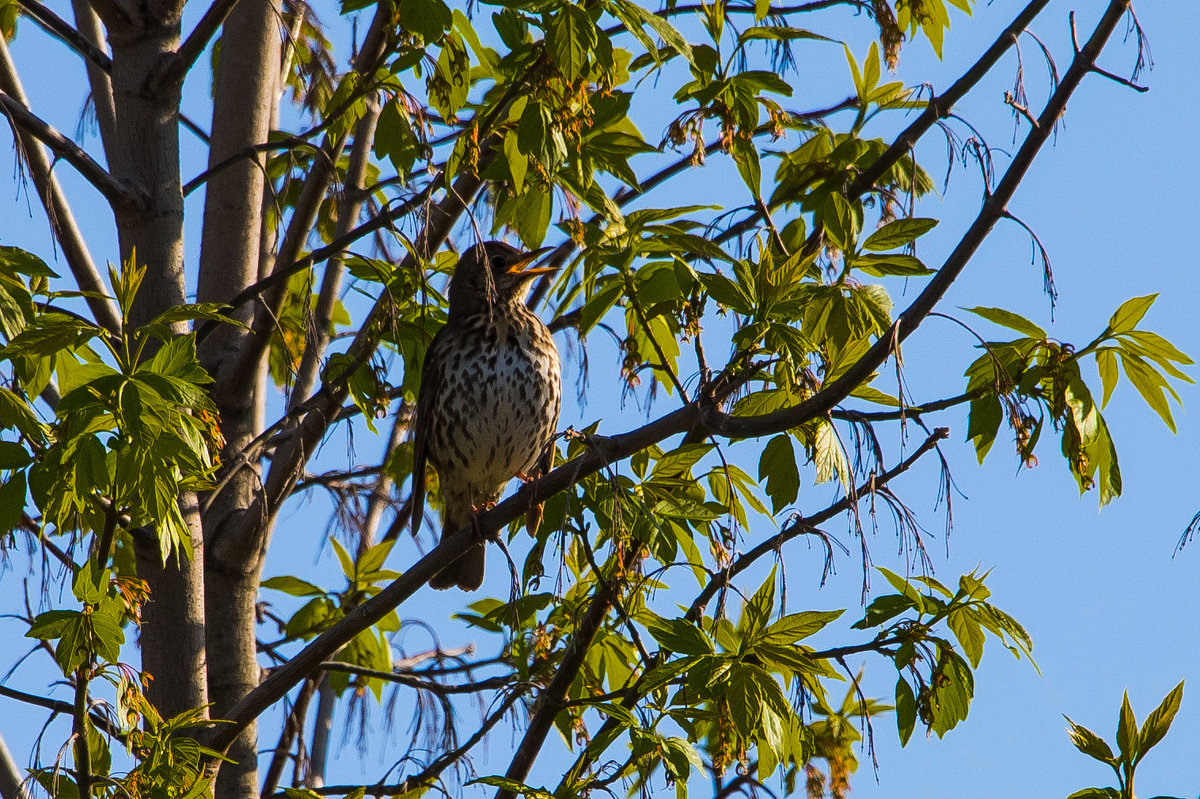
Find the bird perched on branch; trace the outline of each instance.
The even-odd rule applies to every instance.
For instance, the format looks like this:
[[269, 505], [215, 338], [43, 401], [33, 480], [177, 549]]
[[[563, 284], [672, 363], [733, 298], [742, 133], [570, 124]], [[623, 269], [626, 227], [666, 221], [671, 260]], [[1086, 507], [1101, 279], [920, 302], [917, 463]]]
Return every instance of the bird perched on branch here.
[[[507, 483], [515, 476], [526, 479], [549, 470], [553, 456], [552, 440], [560, 411], [561, 369], [557, 348], [547, 327], [524, 303], [533, 280], [557, 267], [533, 267], [533, 262], [548, 250], [524, 253], [504, 243], [493, 241], [474, 246], [461, 256], [450, 283], [447, 323], [431, 342], [425, 357], [414, 425], [413, 510], [411, 529], [416, 534], [423, 514], [426, 462], [437, 470], [444, 504], [443, 537], [473, 522], [477, 510], [496, 502]], [[476, 590], [483, 581], [485, 546], [481, 539], [429, 581], [434, 588]]]

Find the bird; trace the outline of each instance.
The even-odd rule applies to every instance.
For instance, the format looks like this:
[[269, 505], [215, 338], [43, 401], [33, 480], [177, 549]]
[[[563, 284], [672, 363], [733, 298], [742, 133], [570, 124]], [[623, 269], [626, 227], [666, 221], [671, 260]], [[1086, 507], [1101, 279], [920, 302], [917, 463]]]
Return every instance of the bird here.
[[[534, 278], [555, 272], [556, 266], [531, 266], [548, 248], [525, 253], [499, 240], [473, 245], [460, 258], [449, 283], [447, 321], [431, 341], [424, 359], [413, 425], [412, 535], [417, 535], [423, 515], [427, 463], [437, 471], [444, 506], [442, 538], [474, 522], [477, 510], [494, 504], [512, 477], [531, 479], [552, 467], [554, 435], [561, 404], [561, 363], [550, 329], [524, 303]], [[485, 544], [479, 539], [430, 580], [431, 587], [442, 590], [454, 587], [473, 592], [483, 583]]]

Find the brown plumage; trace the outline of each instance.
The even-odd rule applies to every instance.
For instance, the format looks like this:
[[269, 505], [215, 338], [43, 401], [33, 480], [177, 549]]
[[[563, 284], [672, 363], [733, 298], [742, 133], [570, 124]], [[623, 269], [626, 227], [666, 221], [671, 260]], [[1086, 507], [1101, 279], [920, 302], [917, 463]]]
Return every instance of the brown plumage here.
[[[447, 323], [432, 341], [425, 357], [414, 426], [413, 506], [412, 530], [415, 535], [423, 515], [426, 462], [437, 470], [445, 508], [442, 536], [456, 531], [472, 521], [476, 509], [497, 501], [507, 483], [516, 475], [532, 476], [548, 470], [553, 453], [550, 445], [558, 418], [561, 395], [561, 370], [557, 348], [547, 327], [524, 304], [532, 279], [553, 269], [528, 267], [543, 251], [525, 254], [504, 243], [494, 241], [474, 246], [462, 255], [450, 283]], [[479, 541], [430, 580], [435, 589], [457, 587], [472, 591], [482, 584], [485, 556], [484, 542]]]

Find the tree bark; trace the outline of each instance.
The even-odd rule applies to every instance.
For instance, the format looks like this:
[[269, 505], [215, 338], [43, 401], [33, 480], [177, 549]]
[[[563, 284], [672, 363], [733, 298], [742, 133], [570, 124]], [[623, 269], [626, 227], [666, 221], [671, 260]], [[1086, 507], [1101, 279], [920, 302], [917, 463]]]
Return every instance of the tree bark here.
[[[170, 58], [179, 44], [181, 4], [174, 2], [148, 2], [135, 7], [111, 0], [94, 3], [107, 30], [113, 55], [112, 74], [114, 129], [108, 160], [113, 177], [140, 192], [146, 203], [115, 209], [121, 258], [146, 266], [147, 272], [132, 309], [131, 322], [136, 326], [185, 301], [183, 198], [180, 176], [179, 129], [180, 87], [176, 84], [149, 90], [156, 69]], [[167, 717], [207, 704], [203, 606], [202, 543], [195, 496], [179, 498], [191, 534], [192, 556], [175, 555], [164, 564], [154, 534], [134, 538], [140, 574], [148, 583], [152, 596], [144, 612], [141, 639], [144, 670], [156, 678], [147, 689], [148, 699]]]
[[[204, 341], [199, 357], [216, 382], [211, 394], [218, 407], [222, 432], [227, 441], [221, 462], [231, 473], [219, 492], [211, 497], [204, 513], [207, 644], [210, 655], [208, 682], [214, 717], [221, 716], [258, 685], [260, 673], [255, 646], [256, 601], [264, 549], [250, 535], [234, 541], [223, 534], [251, 503], [261, 480], [257, 463], [243, 463], [239, 455], [262, 427], [263, 399], [258, 363], [254, 380], [235, 379], [232, 368], [246, 345], [247, 331], [225, 324]], [[268, 137], [274, 113], [281, 48], [279, 0], [241, 0], [224, 22], [221, 51], [214, 78], [214, 106], [209, 164], [214, 165]], [[225, 302], [259, 279], [265, 156], [242, 159], [214, 175], [207, 185], [197, 293], [200, 302]], [[230, 749], [231, 762], [222, 765], [215, 795], [229, 799], [257, 794], [257, 728], [251, 724]], [[253, 308], [247, 307], [237, 315], [241, 322], [250, 322]]]

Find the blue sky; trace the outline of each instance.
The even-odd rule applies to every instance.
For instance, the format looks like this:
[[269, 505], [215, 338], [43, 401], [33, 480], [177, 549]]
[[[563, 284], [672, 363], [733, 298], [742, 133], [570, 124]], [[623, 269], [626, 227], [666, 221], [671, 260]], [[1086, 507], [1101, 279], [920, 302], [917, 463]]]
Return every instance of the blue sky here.
[[[936, 465], [925, 463], [896, 483], [929, 532], [936, 576], [948, 582], [977, 567], [990, 568], [993, 601], [1021, 621], [1033, 637], [1041, 674], [989, 641], [968, 720], [942, 740], [915, 738], [901, 751], [891, 716], [876, 719], [877, 780], [866, 756], [854, 786], [857, 797], [1062, 796], [1087, 785], [1108, 785], [1109, 773], [1071, 748], [1062, 713], [1111, 739], [1122, 691], [1127, 690], [1140, 719], [1180, 680], [1198, 676], [1197, 574], [1200, 542], [1175, 555], [1177, 539], [1200, 504], [1197, 450], [1196, 389], [1185, 385], [1174, 437], [1124, 381], [1105, 412], [1121, 457], [1125, 495], [1098, 513], [1095, 494], [1079, 495], [1051, 436], [1044, 437], [1036, 470], [1020, 468], [1003, 433], [983, 467], [965, 438], [965, 413], [945, 416], [952, 437], [943, 445], [959, 490], [950, 542], [943, 541], [941, 509], [935, 509]], [[1153, 51], [1156, 68], [1141, 79], [1152, 88], [1144, 95], [1094, 75], [1074, 97], [1052, 147], [1044, 150], [1009, 208], [1035, 230], [1050, 254], [1060, 295], [1052, 320], [1038, 265], [1031, 265], [1029, 236], [1014, 224], [999, 225], [939, 309], [983, 305], [1007, 307], [1033, 318], [1057, 338], [1082, 345], [1103, 329], [1111, 312], [1131, 295], [1161, 294], [1143, 324], [1195, 356], [1198, 320], [1192, 278], [1200, 236], [1192, 205], [1200, 164], [1193, 151], [1200, 129], [1194, 74], [1196, 12], [1180, 4], [1147, 3], [1138, 9]], [[80, 65], [28, 26], [12, 47], [36, 111], [65, 131], [73, 131], [84, 95], [62, 88], [82, 86]], [[969, 18], [957, 13], [940, 63], [922, 41], [904, 48], [898, 80], [927, 80], [940, 90], [964, 70], [1014, 14], [1019, 4], [994, 1]], [[975, 356], [965, 334], [949, 322], [933, 319], [905, 345], [906, 377], [917, 401], [961, 392], [963, 367]], [[1139, 769], [1139, 795], [1195, 795], [1200, 788], [1193, 743], [1200, 735], [1200, 684], [1188, 688], [1174, 730]], [[836, 575], [820, 589], [820, 552], [798, 547], [788, 555], [793, 608], [858, 608], [861, 572], [855, 559], [841, 557]], [[933, 266], [941, 262], [978, 208], [980, 189], [977, 169], [955, 168], [948, 191], [917, 210], [943, 221], [921, 244], [920, 256]], [[271, 558], [266, 574], [301, 571], [327, 575], [334, 562], [327, 549], [316, 555], [325, 524], [315, 505], [286, 512], [277, 535], [305, 542]], [[999, 148], [1012, 148], [1013, 123], [1001, 101], [1016, 69], [1011, 57], [959, 108]], [[792, 82], [812, 81], [813, 103], [797, 91], [796, 105], [813, 107], [845, 90], [846, 68], [839, 46], [807, 51]], [[596, 370], [586, 408], [564, 407], [563, 426], [603, 418], [606, 432], [626, 430], [644, 417], [632, 402], [623, 407]], [[109, 216], [65, 165], [58, 168], [98, 259], [116, 258]], [[49, 237], [33, 200], [19, 194], [0, 238], [50, 256]], [[397, 743], [380, 734], [365, 758], [346, 745], [333, 780], [372, 778], [398, 755]], [[4, 699], [0, 730], [23, 764], [44, 716]], [[1070, 57], [1069, 3], [1053, 1], [1034, 26], [1064, 70]], [[1031, 103], [1044, 99], [1046, 82], [1035, 48], [1028, 38], [1022, 42]], [[887, 662], [868, 661], [867, 694], [890, 698], [895, 675]], [[1114, 40], [1102, 61], [1107, 70], [1126, 75], [1134, 61], [1133, 44]], [[876, 562], [896, 568], [894, 535], [885, 523], [870, 542]], [[733, 171], [714, 160], [696, 181], [743, 192]], [[509, 733], [501, 731], [478, 766], [483, 773], [504, 768]], [[27, 665], [9, 684], [44, 693], [49, 673]], [[918, 155], [940, 180], [945, 146], [930, 135]], [[833, 498], [828, 485], [802, 491], [803, 511], [822, 507]], [[4, 577], [0, 600], [10, 608], [23, 568], [18, 561]], [[1077, 15], [1081, 36], [1089, 31], [1100, 4], [1094, 3]], [[638, 119], [647, 140], [657, 141], [664, 119]], [[323, 456], [331, 466], [346, 459], [343, 442], [332, 441]], [[24, 631], [19, 623], [0, 620], [0, 633], [11, 642]], [[186, 135], [188, 175], [197, 170], [198, 151]], [[894, 299], [901, 308], [920, 286], [897, 287]], [[594, 336], [593, 366], [613, 354]], [[199, 104], [207, 88], [198, 76], [187, 87]], [[540, 763], [552, 772], [557, 742], [551, 741]], [[420, 615], [441, 611], [428, 592]], [[869, 32], [870, 24], [847, 25], [848, 36]], [[861, 58], [869, 39], [847, 39]], [[1000, 339], [1005, 333], [977, 321], [976, 328]], [[193, 226], [188, 263], [199, 252]], [[200, 206], [194, 198], [187, 211], [198, 222]], [[905, 121], [899, 119], [879, 127], [880, 136]], [[468, 640], [468, 633], [452, 631], [451, 642]], [[895, 434], [886, 443], [897, 453], [901, 444]], [[63, 740], [61, 724], [46, 739]], [[399, 550], [390, 566], [403, 567]], [[360, 455], [371, 448], [359, 438]], [[409, 646], [423, 648], [415, 633]]]

